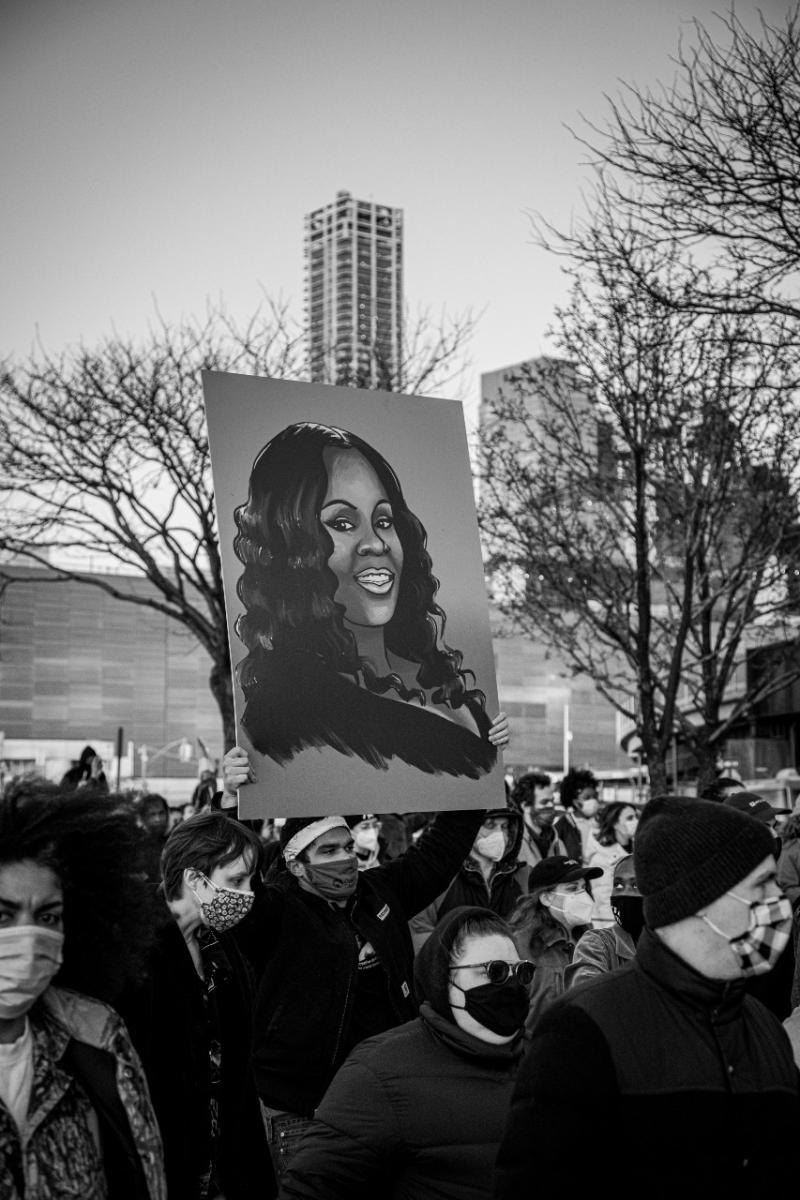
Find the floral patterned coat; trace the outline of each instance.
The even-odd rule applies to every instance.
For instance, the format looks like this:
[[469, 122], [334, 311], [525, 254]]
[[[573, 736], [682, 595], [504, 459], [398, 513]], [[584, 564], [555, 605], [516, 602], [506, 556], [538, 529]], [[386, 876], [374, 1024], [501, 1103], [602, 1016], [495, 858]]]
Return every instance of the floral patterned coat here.
[[[111, 1195], [108, 1166], [102, 1154], [98, 1111], [105, 1113], [104, 1124], [110, 1123], [117, 1172], [126, 1196], [154, 1200], [166, 1200], [161, 1139], [141, 1066], [120, 1016], [105, 1004], [75, 992], [50, 986], [28, 1014], [33, 1036], [34, 1071], [26, 1125], [22, 1135], [5, 1105], [0, 1100], [0, 1195], [5, 1200], [115, 1200], [122, 1192], [116, 1182]], [[108, 1134], [101, 1140], [104, 1146], [109, 1144]]]

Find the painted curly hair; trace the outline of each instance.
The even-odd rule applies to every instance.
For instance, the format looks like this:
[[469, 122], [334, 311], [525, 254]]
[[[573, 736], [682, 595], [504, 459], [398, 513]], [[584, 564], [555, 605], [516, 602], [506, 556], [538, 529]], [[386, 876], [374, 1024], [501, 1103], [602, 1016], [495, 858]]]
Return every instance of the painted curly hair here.
[[27, 860], [50, 868], [61, 882], [64, 900], [64, 960], [54, 982], [113, 1004], [129, 984], [137, 983], [145, 966], [162, 904], [144, 877], [142, 832], [137, 826], [132, 806], [126, 798], [86, 789], [70, 790], [35, 778], [10, 786], [0, 799], [0, 867]]
[[[261, 450], [251, 470], [248, 501], [236, 509], [235, 553], [244, 566], [236, 591], [246, 611], [237, 619], [236, 632], [250, 652], [236, 670], [246, 698], [258, 690], [258, 672], [268, 652], [314, 654], [338, 672], [344, 673], [379, 695], [392, 688], [406, 700], [416, 695], [424, 703], [426, 689], [434, 689], [432, 700], [459, 708], [467, 699], [486, 705], [483, 692], [467, 687], [471, 673], [462, 669], [462, 653], [444, 644], [445, 613], [435, 600], [438, 585], [426, 547], [426, 530], [406, 505], [397, 476], [380, 454], [358, 436], [339, 428], [303, 421], [286, 427]], [[334, 544], [318, 515], [329, 483], [323, 455], [326, 449], [355, 450], [372, 466], [389, 500], [403, 553], [403, 567], [396, 611], [384, 630], [387, 650], [420, 665], [417, 677], [421, 690], [408, 690], [397, 675], [378, 676], [359, 657], [354, 636], [344, 625], [344, 606], [333, 600], [338, 580], [327, 564]]]

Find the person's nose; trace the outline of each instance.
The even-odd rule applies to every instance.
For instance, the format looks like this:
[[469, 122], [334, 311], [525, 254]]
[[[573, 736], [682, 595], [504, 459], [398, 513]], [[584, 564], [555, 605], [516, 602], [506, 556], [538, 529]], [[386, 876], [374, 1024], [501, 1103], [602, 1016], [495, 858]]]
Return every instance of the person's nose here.
[[363, 556], [385, 554], [388, 548], [386, 543], [381, 536], [379, 531], [370, 527], [363, 535], [359, 542], [357, 549], [358, 554]]

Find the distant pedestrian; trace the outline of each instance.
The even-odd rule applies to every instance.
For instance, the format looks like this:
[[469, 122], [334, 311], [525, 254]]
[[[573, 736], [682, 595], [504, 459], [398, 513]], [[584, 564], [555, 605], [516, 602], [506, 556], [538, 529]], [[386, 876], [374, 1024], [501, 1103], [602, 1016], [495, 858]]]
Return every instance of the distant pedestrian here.
[[558, 796], [563, 813], [555, 822], [555, 829], [564, 847], [564, 852], [568, 857], [580, 859], [584, 865], [588, 865], [589, 853], [588, 846], [591, 836], [597, 832], [597, 815], [599, 807], [597, 778], [589, 768], [570, 768], [561, 780]]
[[200, 778], [192, 793], [191, 803], [195, 812], [204, 811], [211, 808], [214, 797], [218, 791], [218, 787], [216, 771], [206, 767], [201, 773]]
[[88, 787], [98, 791], [109, 792], [109, 787], [107, 778], [103, 770], [102, 760], [91, 745], [86, 745], [77, 761], [73, 765], [62, 777], [60, 787], [68, 789], [76, 789], [80, 787]]

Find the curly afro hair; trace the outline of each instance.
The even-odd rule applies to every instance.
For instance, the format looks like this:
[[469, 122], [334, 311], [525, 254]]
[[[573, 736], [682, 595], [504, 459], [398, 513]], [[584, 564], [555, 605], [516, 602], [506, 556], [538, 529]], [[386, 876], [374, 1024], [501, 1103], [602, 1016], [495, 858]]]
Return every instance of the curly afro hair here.
[[11, 786], [0, 799], [0, 867], [27, 860], [50, 868], [59, 879], [63, 892], [64, 961], [53, 982], [113, 1004], [128, 986], [140, 981], [154, 937], [163, 903], [145, 876], [143, 837], [128, 799], [87, 789], [69, 790], [42, 780], [29, 780]]

